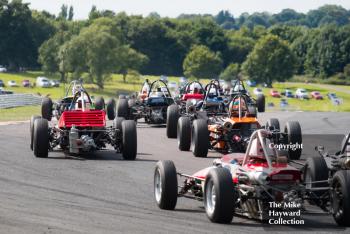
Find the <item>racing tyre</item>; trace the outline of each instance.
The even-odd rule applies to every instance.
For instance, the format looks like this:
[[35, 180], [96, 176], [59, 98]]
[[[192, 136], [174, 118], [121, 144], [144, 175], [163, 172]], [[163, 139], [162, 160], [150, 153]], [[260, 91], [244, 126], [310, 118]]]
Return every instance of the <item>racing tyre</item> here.
[[332, 184], [332, 202], [331, 200], [333, 211], [333, 215], [334, 219], [339, 226], [345, 226], [349, 227], [350, 225], [349, 221], [350, 217], [350, 171], [346, 170], [339, 170], [334, 174]]
[[154, 174], [154, 193], [156, 202], [159, 208], [167, 210], [174, 210], [177, 202], [178, 186], [177, 175], [175, 166], [173, 162], [169, 160], [164, 160], [166, 161], [161, 161], [157, 162]]
[[[284, 132], [287, 134], [287, 142], [284, 143], [289, 144], [297, 144], [301, 145], [302, 143], [302, 137], [301, 128], [299, 122], [295, 121], [288, 121], [286, 124]], [[290, 148], [288, 153], [291, 160], [296, 160], [300, 159], [301, 154], [302, 150], [300, 146], [299, 148], [294, 150], [291, 149]]]
[[167, 111], [166, 130], [168, 139], [169, 138], [176, 138], [177, 136], [177, 126], [179, 117], [179, 113], [178, 106], [176, 105], [170, 105], [169, 107], [168, 105]]
[[257, 98], [257, 102], [256, 100], [258, 112], [265, 112], [265, 96], [263, 94], [259, 94]]
[[49, 135], [48, 124], [48, 120], [43, 118], [40, 118], [35, 120], [34, 124], [33, 141], [33, 146], [34, 156], [44, 158], [48, 157], [49, 143]]
[[229, 170], [225, 168], [215, 168], [210, 170], [206, 179], [204, 189], [204, 205], [206, 213], [208, 217], [212, 222], [217, 223], [230, 223], [233, 218], [235, 207], [235, 191], [234, 185], [232, 180], [232, 176]]
[[43, 118], [49, 121], [51, 121], [52, 117], [53, 102], [52, 102], [51, 98], [45, 97], [42, 101], [41, 111], [42, 117]]
[[192, 130], [192, 137], [191, 146], [193, 153], [195, 157], [207, 157], [208, 152], [209, 140], [209, 133], [208, 128], [207, 121], [202, 119], [196, 119], [198, 120], [194, 120]]
[[119, 131], [116, 131], [118, 136], [121, 136], [118, 138], [121, 138], [122, 134], [122, 122], [126, 119], [122, 117], [116, 117], [113, 122], [113, 127]]
[[191, 142], [191, 121], [189, 117], [181, 117], [178, 119], [177, 128], [177, 137], [179, 150], [184, 151], [188, 151], [190, 150]]
[[134, 160], [136, 159], [137, 151], [137, 138], [136, 123], [132, 120], [126, 120], [122, 122], [122, 142], [123, 140], [122, 154], [123, 158], [127, 160]]
[[107, 103], [106, 109], [107, 113], [107, 116], [109, 120], [114, 120], [116, 116], [116, 103], [114, 99], [109, 99]]
[[128, 119], [129, 115], [129, 113], [128, 100], [124, 99], [119, 99], [117, 109], [117, 117], [125, 117], [123, 118]]
[[31, 150], [33, 150], [33, 144], [34, 128], [34, 124], [35, 120], [41, 118], [41, 116], [39, 116], [35, 115], [31, 117], [30, 122], [30, 134], [31, 138], [30, 145]]
[[[303, 176], [303, 180], [306, 184], [306, 188], [310, 190], [310, 189], [320, 187], [328, 187], [328, 183], [327, 182], [323, 183], [320, 183], [310, 184], [310, 182], [326, 180], [328, 180], [329, 174], [329, 170], [326, 163], [325, 159], [322, 157], [317, 157], [311, 157], [307, 158], [304, 170]], [[313, 205], [315, 204], [319, 204], [320, 200], [319, 197], [323, 195], [323, 194], [328, 191], [324, 190], [325, 191], [313, 191], [311, 195], [311, 200], [310, 198], [309, 203]]]
[[280, 124], [278, 119], [276, 118], [272, 118], [268, 120], [266, 124], [266, 129], [269, 129], [269, 127], [273, 127], [274, 130], [278, 130], [279, 132], [280, 128]]
[[103, 110], [105, 106], [105, 102], [103, 97], [98, 97], [95, 101], [95, 109], [98, 110]]

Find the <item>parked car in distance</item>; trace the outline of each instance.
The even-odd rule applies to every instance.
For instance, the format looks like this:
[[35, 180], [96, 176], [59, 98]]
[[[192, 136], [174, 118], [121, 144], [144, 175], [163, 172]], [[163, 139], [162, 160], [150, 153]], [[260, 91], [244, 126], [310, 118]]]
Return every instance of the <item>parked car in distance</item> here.
[[11, 94], [13, 94], [13, 91], [8, 91], [3, 89], [3, 87], [0, 87], [0, 95]]
[[51, 87], [59, 87], [60, 86], [60, 82], [57, 80], [50, 80]]
[[4, 67], [0, 65], [0, 72], [7, 72], [7, 69]]
[[8, 86], [11, 87], [18, 87], [18, 83], [17, 85], [16, 81], [11, 80], [9, 81], [8, 82]]
[[38, 87], [42, 87], [46, 88], [51, 87], [51, 83], [49, 79], [45, 77], [37, 77], [36, 82], [36, 86]]
[[270, 94], [272, 97], [279, 98], [281, 97], [280, 93], [276, 90], [272, 89], [270, 90]]
[[247, 80], [247, 82], [246, 82], [249, 87], [256, 87], [257, 84], [256, 81], [251, 80]]
[[336, 94], [337, 93], [329, 93], [328, 92], [327, 97], [332, 100], [333, 99], [334, 99], [338, 98]]
[[312, 91], [314, 92], [311, 92], [311, 98], [313, 98], [317, 100], [323, 100], [323, 97], [320, 92], [316, 91]]
[[294, 98], [294, 95], [292, 91], [288, 89], [286, 89], [286, 90], [281, 93], [281, 94], [287, 98]]
[[295, 96], [296, 98], [303, 99], [309, 99], [309, 96], [306, 90], [302, 88], [298, 88], [296, 91]]
[[4, 84], [3, 80], [0, 80], [0, 87], [5, 87], [5, 82]]
[[22, 82], [22, 86], [25, 87], [30, 87], [31, 85], [30, 81], [28, 80], [23, 80]]
[[254, 88], [253, 90], [253, 94], [257, 96], [263, 94], [263, 90], [260, 88]]

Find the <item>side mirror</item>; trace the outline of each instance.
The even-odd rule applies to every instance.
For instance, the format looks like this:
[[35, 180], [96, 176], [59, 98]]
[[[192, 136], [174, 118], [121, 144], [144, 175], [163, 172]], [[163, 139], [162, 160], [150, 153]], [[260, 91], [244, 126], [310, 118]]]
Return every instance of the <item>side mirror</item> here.
[[315, 149], [316, 151], [323, 152], [324, 150], [324, 146], [318, 145], [320, 146], [316, 146]]

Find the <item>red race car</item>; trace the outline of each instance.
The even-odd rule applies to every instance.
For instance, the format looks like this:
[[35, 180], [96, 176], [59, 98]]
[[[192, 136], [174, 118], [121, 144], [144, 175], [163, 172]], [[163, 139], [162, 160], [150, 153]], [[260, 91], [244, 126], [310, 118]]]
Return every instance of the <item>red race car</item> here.
[[272, 97], [279, 98], [281, 97], [281, 94], [276, 90], [272, 90], [274, 89], [270, 90], [270, 94]]
[[[262, 220], [271, 220], [271, 212], [278, 212], [272, 204], [281, 204], [283, 211], [305, 212], [304, 201], [311, 201], [310, 203], [319, 206], [325, 211], [333, 214], [335, 221], [341, 226], [349, 226], [348, 217], [350, 213], [350, 205], [348, 201], [350, 194], [350, 187], [347, 182], [350, 178], [350, 174], [338, 172], [333, 176], [332, 180], [304, 182], [303, 170], [289, 165], [287, 157], [282, 149], [291, 145], [287, 142], [280, 144], [275, 143], [278, 132], [261, 129], [252, 134], [246, 153], [235, 153], [227, 155], [219, 159], [215, 159], [213, 165], [190, 175], [178, 173], [172, 161], [159, 161], [156, 166], [154, 174], [154, 194], [157, 205], [162, 209], [171, 210], [175, 209], [178, 197], [183, 197], [203, 201], [206, 214], [211, 221], [217, 223], [231, 223], [234, 214], [246, 216], [250, 218]], [[314, 188], [310, 185], [321, 182], [327, 186]], [[318, 199], [317, 195], [320, 190], [324, 190], [323, 197]], [[178, 178], [184, 178], [183, 183], [178, 187]], [[335, 193], [341, 191], [341, 196]]]
[[[31, 148], [34, 152], [34, 156], [44, 158], [48, 157], [48, 153], [56, 148], [61, 150], [67, 154], [72, 155], [78, 155], [83, 153], [87, 153], [106, 148], [107, 144], [113, 146], [118, 153], [122, 153], [123, 158], [129, 160], [135, 160], [137, 152], [137, 138], [136, 125], [133, 120], [126, 120], [123, 118], [115, 118], [113, 122], [113, 126], [107, 126], [106, 121], [106, 111], [100, 107], [100, 103], [93, 103], [89, 95], [82, 86], [74, 86], [74, 96], [68, 99], [63, 99], [71, 102], [59, 102], [60, 111], [53, 111], [53, 107], [48, 104], [47, 100], [43, 101], [42, 112], [43, 116], [32, 116], [30, 123], [31, 144]], [[52, 115], [56, 117], [59, 122], [50, 124], [49, 125]]]
[[312, 91], [314, 92], [311, 92], [311, 98], [313, 98], [317, 100], [323, 100], [323, 97], [320, 92], [316, 91]]

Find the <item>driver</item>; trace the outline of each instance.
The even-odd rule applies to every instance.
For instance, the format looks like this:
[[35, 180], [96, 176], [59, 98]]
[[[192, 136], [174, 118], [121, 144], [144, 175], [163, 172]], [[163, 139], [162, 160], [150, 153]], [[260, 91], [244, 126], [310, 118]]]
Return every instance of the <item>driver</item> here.
[[198, 94], [202, 92], [202, 89], [200, 84], [196, 83], [192, 83], [189, 88], [190, 93], [194, 94]]
[[[75, 106], [75, 110], [82, 110], [83, 108], [83, 98], [81, 95], [77, 100]], [[87, 96], [85, 94], [84, 97], [85, 110], [89, 110], [91, 106], [91, 104]]]
[[229, 106], [229, 111], [232, 117], [233, 116], [238, 116], [239, 114], [239, 106], [241, 103], [241, 111], [246, 111], [246, 104], [244, 100], [245, 99], [237, 98], [233, 100], [232, 100]]

